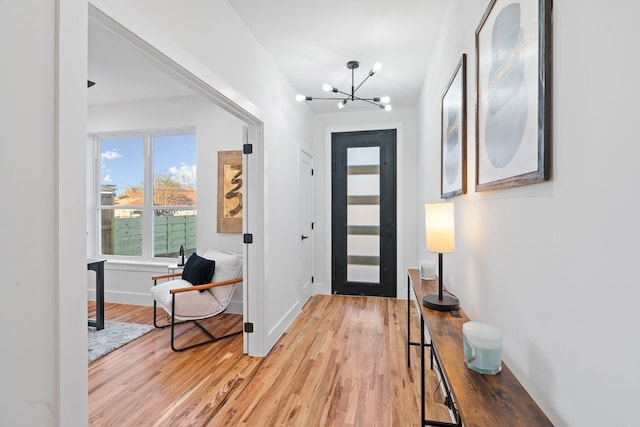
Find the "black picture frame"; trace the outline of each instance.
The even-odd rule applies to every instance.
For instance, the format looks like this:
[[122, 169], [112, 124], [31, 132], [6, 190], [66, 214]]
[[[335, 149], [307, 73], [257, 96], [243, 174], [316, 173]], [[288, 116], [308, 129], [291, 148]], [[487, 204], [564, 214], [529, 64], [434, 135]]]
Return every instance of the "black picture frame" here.
[[475, 33], [476, 64], [476, 191], [491, 190], [512, 187], [545, 181], [550, 178], [551, 152], [551, 95], [550, 91], [551, 75], [551, 0], [491, 0]]
[[449, 198], [467, 193], [467, 129], [466, 66], [466, 54], [462, 54], [461, 58], [458, 63], [441, 97], [441, 198]]

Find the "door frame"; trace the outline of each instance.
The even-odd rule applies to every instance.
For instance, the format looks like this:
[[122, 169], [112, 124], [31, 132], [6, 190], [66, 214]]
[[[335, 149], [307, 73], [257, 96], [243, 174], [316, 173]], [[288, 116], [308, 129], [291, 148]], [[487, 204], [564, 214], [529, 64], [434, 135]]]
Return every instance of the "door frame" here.
[[396, 168], [396, 261], [397, 268], [396, 276], [396, 292], [397, 298], [402, 298], [406, 293], [406, 279], [405, 250], [403, 245], [405, 230], [404, 199], [405, 185], [402, 166], [405, 158], [405, 136], [403, 123], [396, 121], [355, 125], [331, 126], [325, 127], [325, 141], [324, 166], [325, 174], [324, 178], [325, 216], [326, 221], [325, 232], [324, 259], [328, 261], [324, 263], [324, 283], [316, 287], [316, 293], [331, 295], [331, 279], [331, 246], [332, 219], [331, 210], [332, 206], [331, 183], [332, 178], [331, 169], [331, 133], [366, 131], [396, 129], [396, 157], [397, 161]]

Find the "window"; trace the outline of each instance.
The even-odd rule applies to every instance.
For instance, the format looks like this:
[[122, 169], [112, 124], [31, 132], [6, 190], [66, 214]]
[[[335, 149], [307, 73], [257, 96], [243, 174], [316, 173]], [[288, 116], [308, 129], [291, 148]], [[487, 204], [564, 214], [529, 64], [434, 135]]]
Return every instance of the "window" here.
[[193, 132], [171, 133], [163, 132], [99, 137], [97, 150], [100, 154], [98, 216], [100, 254], [142, 258], [167, 257], [177, 257], [182, 245], [186, 254], [196, 251], [197, 186], [196, 173], [196, 138]]

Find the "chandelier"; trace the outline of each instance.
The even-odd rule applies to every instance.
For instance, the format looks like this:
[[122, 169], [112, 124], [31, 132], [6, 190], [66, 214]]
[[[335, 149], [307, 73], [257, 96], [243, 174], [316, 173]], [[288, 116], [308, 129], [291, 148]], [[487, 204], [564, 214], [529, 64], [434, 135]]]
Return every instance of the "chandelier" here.
[[362, 98], [356, 95], [357, 90], [371, 77], [382, 68], [382, 64], [376, 63], [367, 75], [357, 87], [355, 85], [355, 71], [359, 66], [359, 62], [352, 60], [347, 63], [347, 68], [351, 70], [351, 78], [352, 82], [351, 87], [351, 92], [347, 93], [336, 88], [326, 83], [322, 87], [323, 92], [330, 92], [343, 95], [344, 96], [324, 97], [314, 97], [302, 95], [297, 95], [296, 100], [300, 102], [304, 101], [321, 100], [339, 100], [338, 107], [339, 109], [343, 109], [348, 102], [363, 101], [376, 106], [389, 112], [393, 107], [389, 104], [390, 100], [388, 96], [368, 98]]

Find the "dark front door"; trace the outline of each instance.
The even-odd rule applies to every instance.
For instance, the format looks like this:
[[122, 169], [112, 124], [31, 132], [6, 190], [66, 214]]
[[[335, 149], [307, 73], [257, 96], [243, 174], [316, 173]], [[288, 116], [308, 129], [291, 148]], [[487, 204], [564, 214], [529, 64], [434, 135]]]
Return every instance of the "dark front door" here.
[[339, 294], [396, 297], [396, 130], [381, 130], [337, 133], [332, 133], [332, 292]]

